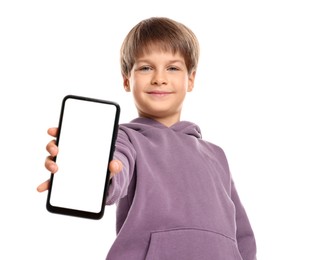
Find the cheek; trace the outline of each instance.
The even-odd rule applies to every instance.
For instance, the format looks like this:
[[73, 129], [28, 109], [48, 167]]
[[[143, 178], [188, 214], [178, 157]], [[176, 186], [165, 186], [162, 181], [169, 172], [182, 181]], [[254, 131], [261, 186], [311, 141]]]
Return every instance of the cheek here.
[[140, 100], [141, 98], [142, 91], [140, 87], [137, 86], [139, 85], [133, 85], [135, 86], [131, 88], [131, 90], [135, 100]]
[[185, 93], [186, 92], [190, 92], [192, 90], [193, 86], [189, 80], [188, 79], [187, 77], [186, 79], [184, 79], [183, 85]]
[[129, 79], [129, 82], [131, 90], [136, 89], [141, 85], [141, 81], [139, 77], [133, 76], [132, 75]]

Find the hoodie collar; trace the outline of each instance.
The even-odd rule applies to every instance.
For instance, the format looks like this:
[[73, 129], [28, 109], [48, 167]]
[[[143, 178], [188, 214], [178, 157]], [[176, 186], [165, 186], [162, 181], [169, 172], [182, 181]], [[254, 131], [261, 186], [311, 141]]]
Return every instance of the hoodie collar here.
[[131, 121], [131, 123], [134, 123], [146, 125], [158, 128], [166, 129], [170, 129], [176, 132], [178, 132], [193, 136], [200, 139], [202, 138], [201, 133], [199, 126], [191, 122], [187, 121], [181, 121], [177, 122], [171, 126], [169, 127], [168, 127], [161, 123], [153, 119], [141, 117], [138, 117]]

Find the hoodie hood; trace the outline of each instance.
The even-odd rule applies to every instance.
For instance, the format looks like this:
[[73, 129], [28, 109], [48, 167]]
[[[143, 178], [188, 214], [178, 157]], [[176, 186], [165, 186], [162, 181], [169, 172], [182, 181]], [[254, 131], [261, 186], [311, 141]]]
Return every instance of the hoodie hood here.
[[193, 136], [199, 139], [201, 139], [202, 138], [201, 131], [198, 125], [188, 121], [180, 121], [176, 123], [169, 127], [168, 127], [157, 121], [153, 119], [147, 118], [139, 117], [126, 124], [121, 124], [142, 133], [150, 130], [153, 128], [171, 129], [173, 131]]

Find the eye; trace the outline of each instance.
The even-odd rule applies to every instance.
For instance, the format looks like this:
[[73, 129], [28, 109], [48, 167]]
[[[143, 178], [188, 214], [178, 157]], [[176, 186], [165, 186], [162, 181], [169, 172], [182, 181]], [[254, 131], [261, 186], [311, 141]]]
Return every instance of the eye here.
[[137, 70], [144, 71], [149, 71], [153, 69], [149, 66], [142, 66]]
[[178, 71], [179, 69], [179, 68], [175, 66], [172, 66], [168, 67], [168, 70], [171, 71]]

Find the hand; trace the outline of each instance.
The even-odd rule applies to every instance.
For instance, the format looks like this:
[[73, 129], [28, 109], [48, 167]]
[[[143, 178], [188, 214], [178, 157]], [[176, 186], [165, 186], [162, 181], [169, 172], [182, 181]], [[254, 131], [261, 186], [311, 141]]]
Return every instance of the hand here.
[[[58, 168], [57, 164], [53, 161], [53, 159], [58, 153], [58, 148], [56, 145], [56, 140], [54, 139], [47, 144], [46, 149], [49, 153], [49, 156], [46, 157], [45, 162], [45, 168], [52, 173], [56, 173], [58, 169]], [[37, 187], [37, 191], [40, 192], [42, 192], [48, 190], [49, 186], [49, 179], [48, 179]], [[55, 137], [56, 137], [58, 132], [58, 128], [49, 128], [48, 131], [47, 131], [50, 136]]]
[[[58, 167], [56, 163], [53, 160], [54, 157], [57, 156], [58, 152], [58, 148], [56, 144], [56, 140], [54, 139], [47, 144], [46, 149], [49, 153], [49, 156], [46, 157], [45, 162], [45, 168], [52, 173], [56, 173], [58, 171]], [[109, 169], [111, 173], [111, 178], [122, 170], [123, 166], [121, 161], [117, 160], [112, 160], [109, 164]], [[49, 186], [49, 179], [48, 179], [37, 187], [37, 192], [42, 192], [48, 190]], [[53, 137], [56, 137], [58, 132], [58, 128], [49, 128], [48, 130], [48, 134]]]

